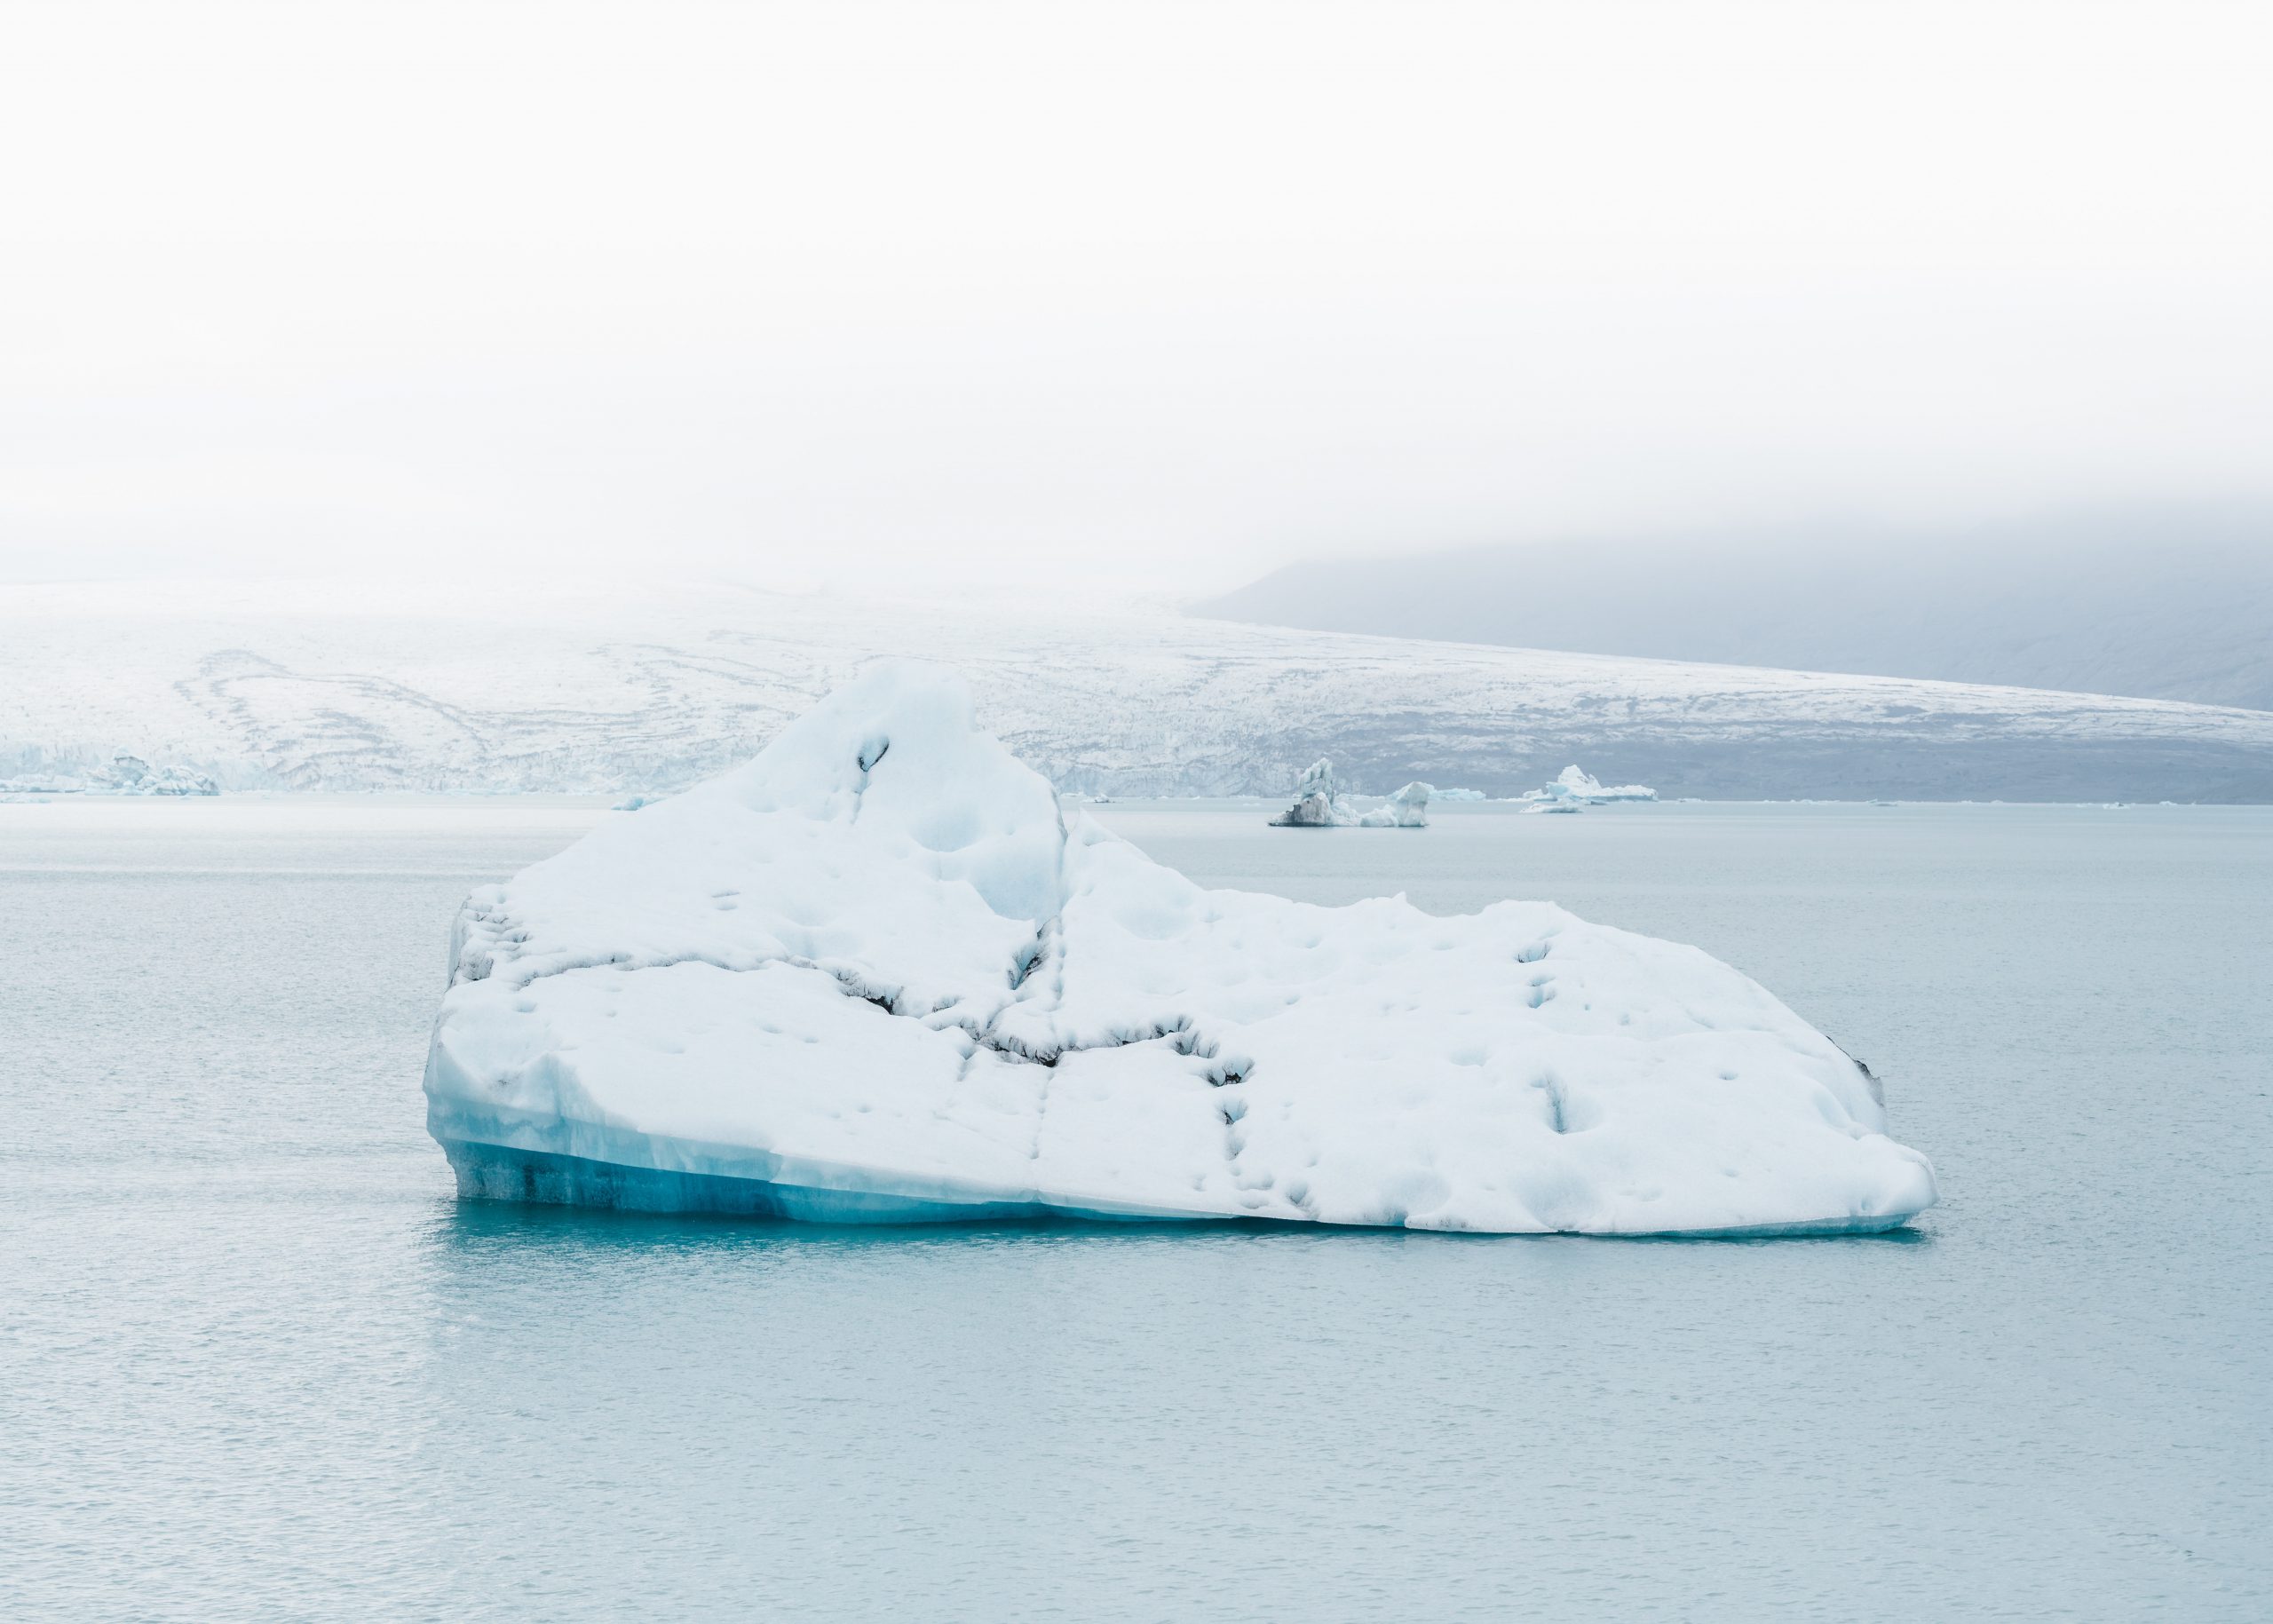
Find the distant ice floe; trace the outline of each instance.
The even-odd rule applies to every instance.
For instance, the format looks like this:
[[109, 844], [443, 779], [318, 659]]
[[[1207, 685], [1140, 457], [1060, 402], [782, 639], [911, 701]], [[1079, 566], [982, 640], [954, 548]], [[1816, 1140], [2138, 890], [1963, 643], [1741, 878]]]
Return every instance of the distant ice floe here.
[[460, 913], [424, 1081], [429, 1121], [466, 1195], [862, 1223], [1057, 1215], [1121, 1218], [1247, 1218], [1430, 1229], [1602, 1234], [1848, 1232], [1895, 1228], [1936, 1199], [1928, 1161], [1887, 1137], [1880, 1091], [1862, 1067], [1754, 982], [1696, 949], [1588, 923], [1550, 903], [1507, 901], [1460, 917], [1428, 915], [1398, 896], [1334, 908], [1197, 885], [1108, 832], [977, 727], [964, 685], [937, 669], [897, 662], [874, 669], [791, 725], [755, 760], [631, 817], [606, 819], [569, 850], [470, 896]]
[[1656, 790], [1643, 785], [1604, 786], [1573, 764], [1543, 788], [1527, 792], [1517, 799], [1531, 804], [1533, 811], [1575, 812], [1584, 806], [1618, 802], [1656, 801]]
[[1275, 828], [1426, 828], [1428, 804], [1433, 792], [1430, 784], [1410, 782], [1388, 798], [1385, 804], [1361, 812], [1335, 785], [1330, 760], [1321, 758], [1306, 770], [1298, 781], [1293, 804], [1269, 823]]
[[20, 775], [0, 780], [0, 796], [78, 795], [95, 796], [208, 796], [219, 795], [218, 787], [211, 778], [180, 766], [168, 765], [154, 768], [141, 757], [122, 751], [115, 754], [108, 766], [83, 777], [53, 773]]

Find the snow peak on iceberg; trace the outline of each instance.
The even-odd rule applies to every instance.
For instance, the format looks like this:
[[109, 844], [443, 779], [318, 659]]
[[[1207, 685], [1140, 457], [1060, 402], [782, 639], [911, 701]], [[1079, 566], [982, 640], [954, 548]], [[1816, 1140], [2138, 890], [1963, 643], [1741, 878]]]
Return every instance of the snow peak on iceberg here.
[[425, 1077], [430, 1123], [466, 1194], [848, 1221], [1038, 1215], [1295, 1220], [1487, 1231], [1621, 1234], [1880, 1230], [1899, 1224], [1935, 1199], [1929, 1164], [1886, 1137], [1875, 1089], [1850, 1059], [1750, 980], [1696, 950], [1585, 923], [1548, 903], [1502, 902], [1471, 916], [1432, 917], [1397, 898], [1334, 908], [1196, 886], [1060, 803], [1049, 786], [976, 727], [962, 683], [928, 667], [880, 666], [818, 706], [746, 765], [593, 833], [463, 906]]

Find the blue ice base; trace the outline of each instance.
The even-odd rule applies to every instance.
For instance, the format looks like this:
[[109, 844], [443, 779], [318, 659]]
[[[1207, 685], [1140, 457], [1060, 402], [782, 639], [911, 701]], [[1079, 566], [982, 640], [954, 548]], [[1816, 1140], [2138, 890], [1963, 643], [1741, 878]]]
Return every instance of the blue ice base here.
[[[883, 1224], [1048, 1219], [1115, 1222], [1279, 1222], [1204, 1214], [1091, 1208], [1037, 1200], [940, 1200], [795, 1184], [769, 1179], [643, 1168], [554, 1153], [441, 1138], [462, 1198], [586, 1207], [638, 1212], [712, 1214], [838, 1224]], [[1881, 1234], [1904, 1227], [1914, 1215], [1898, 1214], [1707, 1229], [1597, 1235], [1591, 1238], [1635, 1240], [1742, 1240]]]
[[843, 1224], [998, 1221], [1050, 1217], [1111, 1221], [1208, 1220], [1208, 1215], [1088, 1209], [1029, 1200], [951, 1200], [807, 1185], [766, 1179], [637, 1167], [558, 1153], [443, 1138], [462, 1198], [580, 1206], [642, 1212], [717, 1214]]

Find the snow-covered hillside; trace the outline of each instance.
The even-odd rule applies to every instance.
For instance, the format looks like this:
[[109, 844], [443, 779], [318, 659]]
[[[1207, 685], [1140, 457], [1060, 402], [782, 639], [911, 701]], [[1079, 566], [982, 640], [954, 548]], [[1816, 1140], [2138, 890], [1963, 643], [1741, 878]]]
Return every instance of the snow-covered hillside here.
[[316, 583], [164, 583], [0, 588], [0, 772], [89, 770], [123, 749], [212, 774], [226, 788], [640, 791], [682, 787], [750, 755], [813, 701], [879, 654], [910, 654], [954, 664], [972, 679], [984, 724], [1063, 787], [1100, 794], [1285, 794], [1309, 763], [1329, 755], [1347, 785], [1376, 793], [1417, 779], [1509, 794], [1536, 786], [1575, 759], [1606, 780], [1649, 782], [1662, 795], [2273, 800], [2273, 713], [2027, 690], [1578, 655], [1235, 625], [1114, 606], [1073, 611], [1012, 599], [779, 597], [733, 587], [620, 588], [442, 583], [423, 591]]

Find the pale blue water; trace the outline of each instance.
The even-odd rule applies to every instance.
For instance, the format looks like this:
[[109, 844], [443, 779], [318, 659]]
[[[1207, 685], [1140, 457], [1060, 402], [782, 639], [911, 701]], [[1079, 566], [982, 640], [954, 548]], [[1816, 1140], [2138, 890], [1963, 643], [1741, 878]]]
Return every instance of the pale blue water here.
[[1897, 1134], [1936, 1159], [1946, 1200], [1906, 1238], [1757, 1243], [1624, 1243], [1247, 1229], [1017, 1228], [839, 1232], [460, 1205], [423, 1125], [418, 1079], [452, 910], [462, 891], [559, 846], [598, 812], [524, 804], [223, 803], [0, 807], [0, 1614], [11, 1618], [1674, 1619], [2006, 1617], [2261, 1619], [2273, 1610], [2273, 809], [1651, 807], [1551, 819], [1453, 807], [1429, 832], [1268, 832], [1255, 807], [1108, 806], [1110, 822], [1199, 878], [1334, 900], [1396, 888], [1439, 910], [1544, 894], [1592, 917], [1697, 942], [1753, 973], [1886, 1076]]

